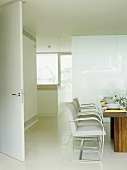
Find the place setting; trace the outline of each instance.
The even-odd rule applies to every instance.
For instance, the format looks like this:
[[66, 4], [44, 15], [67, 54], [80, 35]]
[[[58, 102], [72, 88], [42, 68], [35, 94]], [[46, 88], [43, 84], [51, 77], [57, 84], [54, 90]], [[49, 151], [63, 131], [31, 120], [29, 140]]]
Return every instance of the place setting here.
[[116, 95], [114, 96], [107, 96], [103, 97], [103, 99], [101, 101], [102, 110], [105, 112], [126, 112], [127, 104], [127, 97], [126, 99], [124, 95]]

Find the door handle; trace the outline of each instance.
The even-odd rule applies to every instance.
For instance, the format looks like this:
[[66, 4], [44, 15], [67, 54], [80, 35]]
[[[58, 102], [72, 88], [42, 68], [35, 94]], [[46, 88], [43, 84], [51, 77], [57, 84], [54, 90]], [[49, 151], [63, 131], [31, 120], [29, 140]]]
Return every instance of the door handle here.
[[20, 93], [16, 94], [14, 93], [11, 95], [16, 96], [20, 96]]

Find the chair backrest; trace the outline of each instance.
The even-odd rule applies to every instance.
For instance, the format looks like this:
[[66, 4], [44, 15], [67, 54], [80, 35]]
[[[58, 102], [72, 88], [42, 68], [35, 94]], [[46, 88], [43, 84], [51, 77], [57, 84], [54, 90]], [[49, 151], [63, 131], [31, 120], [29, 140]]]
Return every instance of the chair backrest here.
[[76, 96], [73, 100], [74, 101], [77, 103], [79, 109], [80, 105], [79, 100]]
[[73, 104], [76, 112], [77, 114], [79, 111], [79, 106], [76, 100], [74, 98], [72, 104]]
[[69, 120], [72, 133], [73, 134], [76, 132], [77, 128], [77, 126], [78, 122], [71, 121], [74, 120], [77, 118], [75, 109], [73, 104], [70, 104], [67, 109], [67, 112]]
[[[86, 104], [86, 107], [89, 108], [97, 109], [100, 113], [101, 112], [99, 108], [96, 104], [92, 103]], [[75, 107], [78, 107], [75, 109], [79, 108], [78, 109], [78, 113], [80, 108], [80, 103], [78, 98], [75, 98], [73, 99]], [[76, 111], [76, 112], [77, 112], [77, 111]]]

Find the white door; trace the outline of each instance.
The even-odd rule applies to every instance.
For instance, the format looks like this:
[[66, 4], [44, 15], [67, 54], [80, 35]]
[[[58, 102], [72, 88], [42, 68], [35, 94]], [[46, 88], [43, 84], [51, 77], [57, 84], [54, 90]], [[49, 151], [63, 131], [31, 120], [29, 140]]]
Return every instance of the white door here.
[[23, 98], [24, 100], [23, 91], [23, 60], [22, 27], [22, 4], [21, 2], [17, 2], [13, 4], [12, 4], [1, 9], [0, 10], [0, 152], [4, 153], [12, 157], [21, 161], [25, 160], [24, 137], [24, 103]]

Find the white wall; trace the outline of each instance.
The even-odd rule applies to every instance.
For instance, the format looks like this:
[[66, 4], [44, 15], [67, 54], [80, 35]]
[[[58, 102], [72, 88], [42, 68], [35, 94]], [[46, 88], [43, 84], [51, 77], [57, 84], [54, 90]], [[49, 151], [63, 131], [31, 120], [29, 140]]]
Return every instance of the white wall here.
[[[24, 64], [24, 89], [25, 97], [24, 95], [25, 112], [25, 122], [29, 121], [31, 118], [31, 121], [34, 121], [37, 117], [37, 86], [36, 69], [36, 42], [35, 42], [29, 38], [25, 36], [23, 36], [23, 46]], [[27, 123], [26, 127], [28, 125]], [[33, 122], [28, 122], [31, 123]]]
[[117, 89], [127, 90], [127, 66], [126, 68], [127, 62], [127, 35], [120, 36], [110, 35], [106, 35], [104, 36], [76, 36], [72, 37], [72, 60], [73, 64], [72, 79], [73, 97], [79, 97], [81, 102], [87, 102], [92, 101], [98, 103], [98, 98], [99, 96], [110, 95]]

